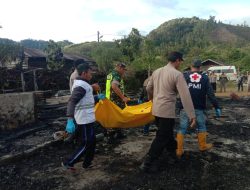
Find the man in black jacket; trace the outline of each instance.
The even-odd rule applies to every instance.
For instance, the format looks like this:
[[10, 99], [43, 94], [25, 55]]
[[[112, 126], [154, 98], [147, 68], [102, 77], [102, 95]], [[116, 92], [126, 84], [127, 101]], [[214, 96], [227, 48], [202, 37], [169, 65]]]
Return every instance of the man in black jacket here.
[[[199, 60], [195, 60], [191, 66], [191, 71], [184, 73], [184, 77], [188, 85], [191, 96], [195, 110], [195, 114], [197, 119], [197, 123], [196, 124], [198, 132], [198, 139], [199, 147], [200, 151], [204, 151], [212, 148], [212, 144], [207, 144], [206, 140], [207, 132], [206, 134], [205, 116], [204, 112], [206, 108], [206, 102], [207, 96], [215, 108], [216, 116], [219, 117], [221, 116], [221, 110], [216, 99], [216, 98], [208, 77], [206, 74], [202, 74], [201, 69], [202, 62]], [[183, 153], [183, 146], [184, 136], [189, 125], [189, 120], [187, 115], [183, 109], [181, 104], [180, 119], [180, 124], [179, 129], [177, 132], [177, 148], [176, 153], [177, 157], [181, 157]]]

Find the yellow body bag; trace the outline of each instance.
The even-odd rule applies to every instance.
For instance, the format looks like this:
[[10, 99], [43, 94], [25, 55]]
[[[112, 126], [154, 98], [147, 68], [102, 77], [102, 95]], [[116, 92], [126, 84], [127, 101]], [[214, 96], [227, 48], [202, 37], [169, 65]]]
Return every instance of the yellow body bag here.
[[152, 103], [151, 101], [140, 104], [139, 105], [127, 106], [123, 109], [119, 108], [116, 104], [107, 99], [103, 100], [96, 104], [95, 108], [95, 112], [96, 120], [105, 128], [130, 128], [143, 126], [153, 121], [154, 121], [154, 117], [151, 112], [152, 108]]

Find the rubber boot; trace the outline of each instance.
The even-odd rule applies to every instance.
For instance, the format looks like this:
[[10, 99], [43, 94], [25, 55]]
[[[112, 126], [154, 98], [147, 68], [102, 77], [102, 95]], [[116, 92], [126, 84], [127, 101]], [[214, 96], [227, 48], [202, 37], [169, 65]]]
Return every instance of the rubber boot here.
[[183, 154], [184, 150], [183, 152], [183, 147], [184, 135], [180, 133], [177, 133], [177, 138], [176, 136], [177, 144], [176, 155], [179, 160]]
[[211, 149], [213, 145], [211, 144], [207, 144], [206, 141], [207, 132], [201, 132], [203, 133], [198, 133], [198, 137], [199, 149], [201, 151], [205, 151]]

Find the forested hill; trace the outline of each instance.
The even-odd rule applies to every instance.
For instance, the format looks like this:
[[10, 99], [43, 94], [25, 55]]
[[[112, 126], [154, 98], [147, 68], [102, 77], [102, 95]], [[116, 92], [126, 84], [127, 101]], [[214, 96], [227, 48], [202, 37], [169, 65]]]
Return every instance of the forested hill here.
[[157, 51], [165, 50], [163, 51], [176, 49], [182, 51], [186, 55], [186, 59], [189, 63], [195, 56], [203, 60], [208, 59], [213, 59], [224, 63], [229, 65], [235, 65], [239, 68], [244, 71], [250, 70], [250, 57], [249, 53], [250, 49], [250, 28], [245, 24], [235, 26], [235, 25], [226, 24], [221, 22], [217, 22], [214, 17], [211, 16], [208, 20], [197, 18], [199, 17], [173, 19], [162, 24], [158, 27], [150, 32], [146, 38], [152, 42]]
[[166, 22], [162, 24], [157, 28], [149, 33], [148, 38], [153, 41], [156, 46], [161, 46], [164, 44], [169, 44], [173, 45], [180, 44], [188, 47], [192, 46], [205, 47], [211, 44], [217, 45], [215, 44], [228, 43], [234, 46], [245, 45], [250, 43], [250, 27], [243, 25], [237, 25], [237, 26], [221, 23], [223, 22], [216, 22], [214, 17], [210, 17], [210, 20], [199, 19], [200, 18], [196, 17], [191, 18], [184, 18], [174, 19]]

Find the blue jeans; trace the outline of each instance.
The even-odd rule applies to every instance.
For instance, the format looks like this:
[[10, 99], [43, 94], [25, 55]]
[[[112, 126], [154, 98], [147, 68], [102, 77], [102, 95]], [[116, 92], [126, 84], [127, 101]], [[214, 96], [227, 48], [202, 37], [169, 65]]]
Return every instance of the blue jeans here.
[[[205, 132], [206, 132], [206, 119], [205, 115], [204, 110], [201, 110], [195, 109], [196, 121], [196, 128], [198, 131], [198, 133]], [[184, 110], [182, 109], [180, 112], [180, 123], [178, 131], [178, 133], [180, 133], [184, 135], [185, 135], [190, 124], [189, 118], [188, 117]]]

